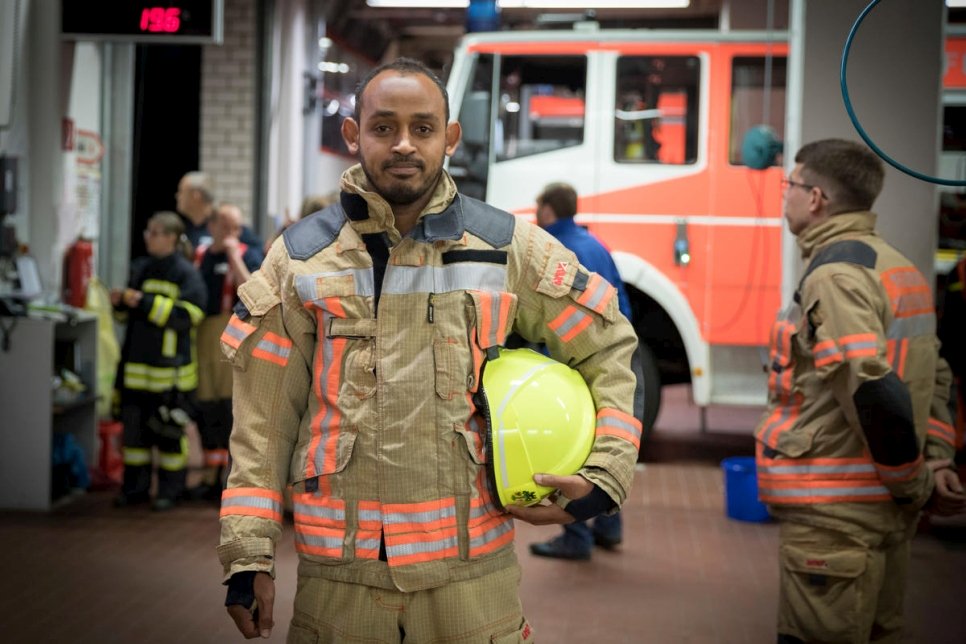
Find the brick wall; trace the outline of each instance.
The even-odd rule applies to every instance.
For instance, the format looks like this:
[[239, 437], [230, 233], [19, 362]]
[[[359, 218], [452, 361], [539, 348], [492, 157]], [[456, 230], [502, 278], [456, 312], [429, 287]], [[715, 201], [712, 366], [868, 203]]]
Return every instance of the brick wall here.
[[202, 57], [201, 102], [200, 169], [210, 174], [214, 180], [219, 201], [233, 202], [241, 207], [250, 223], [257, 219], [256, 212], [252, 214], [256, 133], [256, 0], [229, 0], [224, 3], [224, 39], [222, 45], [206, 45]]

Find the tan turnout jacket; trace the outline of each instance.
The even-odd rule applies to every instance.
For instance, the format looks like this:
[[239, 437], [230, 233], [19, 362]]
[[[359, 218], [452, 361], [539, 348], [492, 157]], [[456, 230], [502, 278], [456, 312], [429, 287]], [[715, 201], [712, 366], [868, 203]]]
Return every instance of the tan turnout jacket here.
[[844, 525], [880, 532], [908, 529], [930, 495], [935, 482], [923, 459], [952, 457], [954, 437], [946, 405], [950, 382], [949, 366], [939, 358], [932, 290], [922, 275], [908, 260], [874, 233], [875, 215], [869, 212], [835, 215], [798, 238], [807, 266], [794, 303], [781, 313], [772, 333], [769, 407], [757, 428], [759, 493], [778, 518], [793, 516], [795, 521], [840, 528]]
[[[281, 529], [283, 489], [292, 484], [296, 540], [301, 574], [410, 591], [479, 576], [514, 564], [512, 519], [495, 507], [485, 483], [484, 424], [473, 402], [486, 349], [502, 345], [511, 331], [548, 346], [552, 355], [578, 369], [590, 386], [598, 411], [597, 438], [582, 473], [620, 505], [630, 486], [642, 429], [634, 406], [637, 381], [631, 367], [637, 336], [619, 310], [613, 286], [579, 266], [573, 254], [536, 226], [458, 194], [446, 173], [415, 228], [404, 238], [394, 229], [391, 208], [369, 186], [359, 165], [343, 174], [341, 203], [294, 225], [274, 245], [260, 270], [238, 290], [242, 303], [223, 334], [223, 348], [234, 364], [234, 427], [231, 440], [232, 470], [222, 503], [220, 556], [226, 577], [244, 570], [274, 572], [273, 557]], [[379, 290], [373, 257], [381, 247], [389, 257]]]

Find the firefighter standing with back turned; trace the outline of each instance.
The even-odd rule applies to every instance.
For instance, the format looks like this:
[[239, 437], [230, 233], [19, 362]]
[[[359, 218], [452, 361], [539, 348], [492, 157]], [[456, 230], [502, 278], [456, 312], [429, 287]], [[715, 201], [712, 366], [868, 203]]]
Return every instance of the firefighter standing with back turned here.
[[[460, 143], [460, 125], [450, 121], [445, 88], [433, 73], [416, 60], [400, 59], [367, 75], [357, 92], [355, 117], [344, 120], [342, 135], [361, 163], [343, 173], [340, 202], [291, 226], [273, 246], [261, 269], [239, 289], [241, 302], [222, 339], [235, 367], [231, 473], [223, 497], [220, 555], [228, 585], [228, 611], [245, 637], [268, 636], [273, 623], [275, 545], [281, 531], [283, 489], [292, 483], [299, 579], [288, 642], [377, 641], [526, 642], [535, 637], [524, 617], [518, 591], [520, 572], [513, 548], [513, 517], [537, 524], [563, 523], [618, 509], [631, 484], [640, 438], [640, 397], [632, 362], [638, 340], [619, 310], [614, 288], [579, 265], [574, 255], [538, 227], [462, 195], [441, 165]], [[552, 504], [499, 510], [487, 488], [482, 414], [474, 402], [484, 362], [512, 331], [548, 346], [551, 355], [577, 369], [590, 389], [597, 411], [594, 447], [577, 475], [533, 477], [560, 492]]]
[[778, 642], [896, 642], [901, 637], [903, 596], [909, 563], [910, 544], [922, 509], [944, 515], [966, 510], [962, 484], [952, 466], [953, 444], [946, 402], [949, 389], [949, 368], [937, 355], [936, 323], [931, 288], [917, 268], [874, 232], [875, 216], [869, 210], [881, 190], [884, 174], [882, 163], [868, 148], [853, 142], [830, 138], [805, 145], [795, 157], [795, 165], [785, 182], [784, 215], [807, 264], [793, 303], [781, 313], [772, 333], [769, 407], [756, 430], [759, 492], [780, 524], [780, 584]]

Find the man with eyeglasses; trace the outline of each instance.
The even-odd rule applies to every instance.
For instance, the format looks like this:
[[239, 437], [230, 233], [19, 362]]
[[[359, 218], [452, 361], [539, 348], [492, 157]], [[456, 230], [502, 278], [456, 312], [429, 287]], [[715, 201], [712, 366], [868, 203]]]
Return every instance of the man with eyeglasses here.
[[949, 366], [939, 357], [931, 286], [913, 264], [874, 232], [876, 215], [869, 211], [883, 186], [883, 163], [867, 147], [847, 140], [825, 139], [802, 146], [784, 186], [784, 216], [801, 249], [806, 268], [792, 303], [781, 312], [772, 334], [769, 406], [756, 429], [759, 494], [780, 524], [780, 590], [778, 624], [778, 642], [834, 641], [839, 642], [898, 641], [902, 631], [902, 606], [910, 548], [921, 510], [947, 516], [966, 510], [966, 495], [953, 464], [953, 433], [946, 405], [950, 382]]

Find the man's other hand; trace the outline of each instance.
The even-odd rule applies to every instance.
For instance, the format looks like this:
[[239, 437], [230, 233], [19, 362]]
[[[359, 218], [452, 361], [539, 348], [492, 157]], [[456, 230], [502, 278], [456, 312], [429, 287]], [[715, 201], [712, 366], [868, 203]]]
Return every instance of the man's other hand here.
[[273, 578], [267, 573], [259, 572], [255, 574], [253, 583], [255, 598], [255, 603], [251, 608], [236, 604], [228, 606], [227, 611], [234, 621], [237, 627], [246, 639], [253, 639], [258, 637], [269, 638], [274, 625], [273, 616], [273, 611], [275, 595], [275, 586]]

